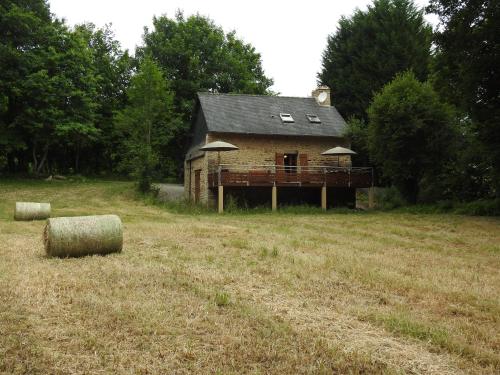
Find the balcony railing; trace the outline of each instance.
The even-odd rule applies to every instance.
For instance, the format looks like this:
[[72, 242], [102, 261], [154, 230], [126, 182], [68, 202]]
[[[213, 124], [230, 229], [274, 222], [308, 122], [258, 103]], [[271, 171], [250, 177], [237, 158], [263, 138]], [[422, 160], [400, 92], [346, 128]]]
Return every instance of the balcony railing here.
[[277, 165], [242, 165], [222, 164], [209, 169], [208, 178], [208, 186], [212, 188], [219, 185], [226, 186], [305, 186], [316, 187], [320, 186], [335, 187], [345, 187], [362, 188], [371, 187], [373, 183], [373, 169], [368, 167], [344, 167], [322, 166], [296, 166], [296, 167]]

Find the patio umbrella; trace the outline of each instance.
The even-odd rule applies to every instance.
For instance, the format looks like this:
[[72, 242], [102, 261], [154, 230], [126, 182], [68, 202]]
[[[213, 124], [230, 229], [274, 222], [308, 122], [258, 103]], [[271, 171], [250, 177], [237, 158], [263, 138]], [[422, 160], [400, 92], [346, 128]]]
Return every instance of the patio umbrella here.
[[229, 151], [236, 150], [240, 149], [236, 146], [227, 142], [221, 141], [215, 141], [207, 144], [200, 148], [201, 151], [217, 151], [218, 153], [218, 165], [220, 165], [220, 152], [223, 151]]
[[358, 154], [357, 153], [350, 149], [338, 146], [333, 148], [332, 148], [321, 153], [321, 155], [332, 156], [337, 156], [337, 163], [339, 166], [339, 156], [354, 155]]
[[339, 146], [332, 148], [321, 153], [323, 155], [337, 156], [350, 155], [356, 155], [357, 153], [352, 150], [342, 147]]

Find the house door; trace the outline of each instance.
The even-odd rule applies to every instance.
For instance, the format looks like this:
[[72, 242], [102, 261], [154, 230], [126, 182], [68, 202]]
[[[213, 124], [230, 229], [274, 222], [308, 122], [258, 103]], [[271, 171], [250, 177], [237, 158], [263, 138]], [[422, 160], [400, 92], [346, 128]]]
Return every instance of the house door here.
[[297, 169], [297, 153], [285, 153], [284, 156], [284, 160], [285, 172], [290, 173], [296, 173]]
[[195, 203], [199, 203], [200, 199], [200, 194], [201, 182], [200, 178], [201, 174], [201, 170], [199, 169], [197, 170], [195, 170], [195, 195], [194, 193], [195, 199]]

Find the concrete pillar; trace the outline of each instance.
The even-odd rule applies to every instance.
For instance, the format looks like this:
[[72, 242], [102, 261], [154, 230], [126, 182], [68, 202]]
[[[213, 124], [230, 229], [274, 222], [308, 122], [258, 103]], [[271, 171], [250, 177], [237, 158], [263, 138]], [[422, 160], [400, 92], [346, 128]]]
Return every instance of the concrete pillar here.
[[324, 210], [328, 209], [327, 208], [327, 193], [326, 186], [322, 186], [321, 191], [321, 208]]
[[219, 213], [223, 213], [224, 207], [224, 200], [223, 189], [223, 185], [219, 185], [218, 188], [218, 211]]
[[368, 193], [368, 204], [369, 208], [374, 208], [374, 188], [373, 186], [369, 188]]
[[273, 185], [272, 190], [272, 211], [276, 211], [277, 209], [277, 189], [276, 185]]

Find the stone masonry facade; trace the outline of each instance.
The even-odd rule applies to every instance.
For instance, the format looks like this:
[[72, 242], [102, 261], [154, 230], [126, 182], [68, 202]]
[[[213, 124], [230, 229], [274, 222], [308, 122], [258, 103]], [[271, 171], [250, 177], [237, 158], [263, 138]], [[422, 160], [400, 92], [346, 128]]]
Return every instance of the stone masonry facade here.
[[[207, 133], [205, 143], [221, 140], [238, 146], [239, 150], [220, 153], [221, 164], [248, 165], [275, 165], [276, 153], [288, 153], [307, 154], [308, 166], [321, 165], [335, 165], [338, 158], [320, 155], [323, 151], [337, 146], [350, 147], [350, 143], [343, 138], [325, 137], [249, 135], [225, 133]], [[208, 184], [208, 170], [217, 165], [217, 152], [207, 152], [194, 159], [185, 162], [185, 193], [186, 199], [194, 200], [195, 192], [195, 176], [196, 170], [200, 170], [200, 203], [213, 206], [216, 200], [216, 192], [209, 191]], [[350, 156], [342, 156], [338, 164], [346, 166], [350, 164]]]

